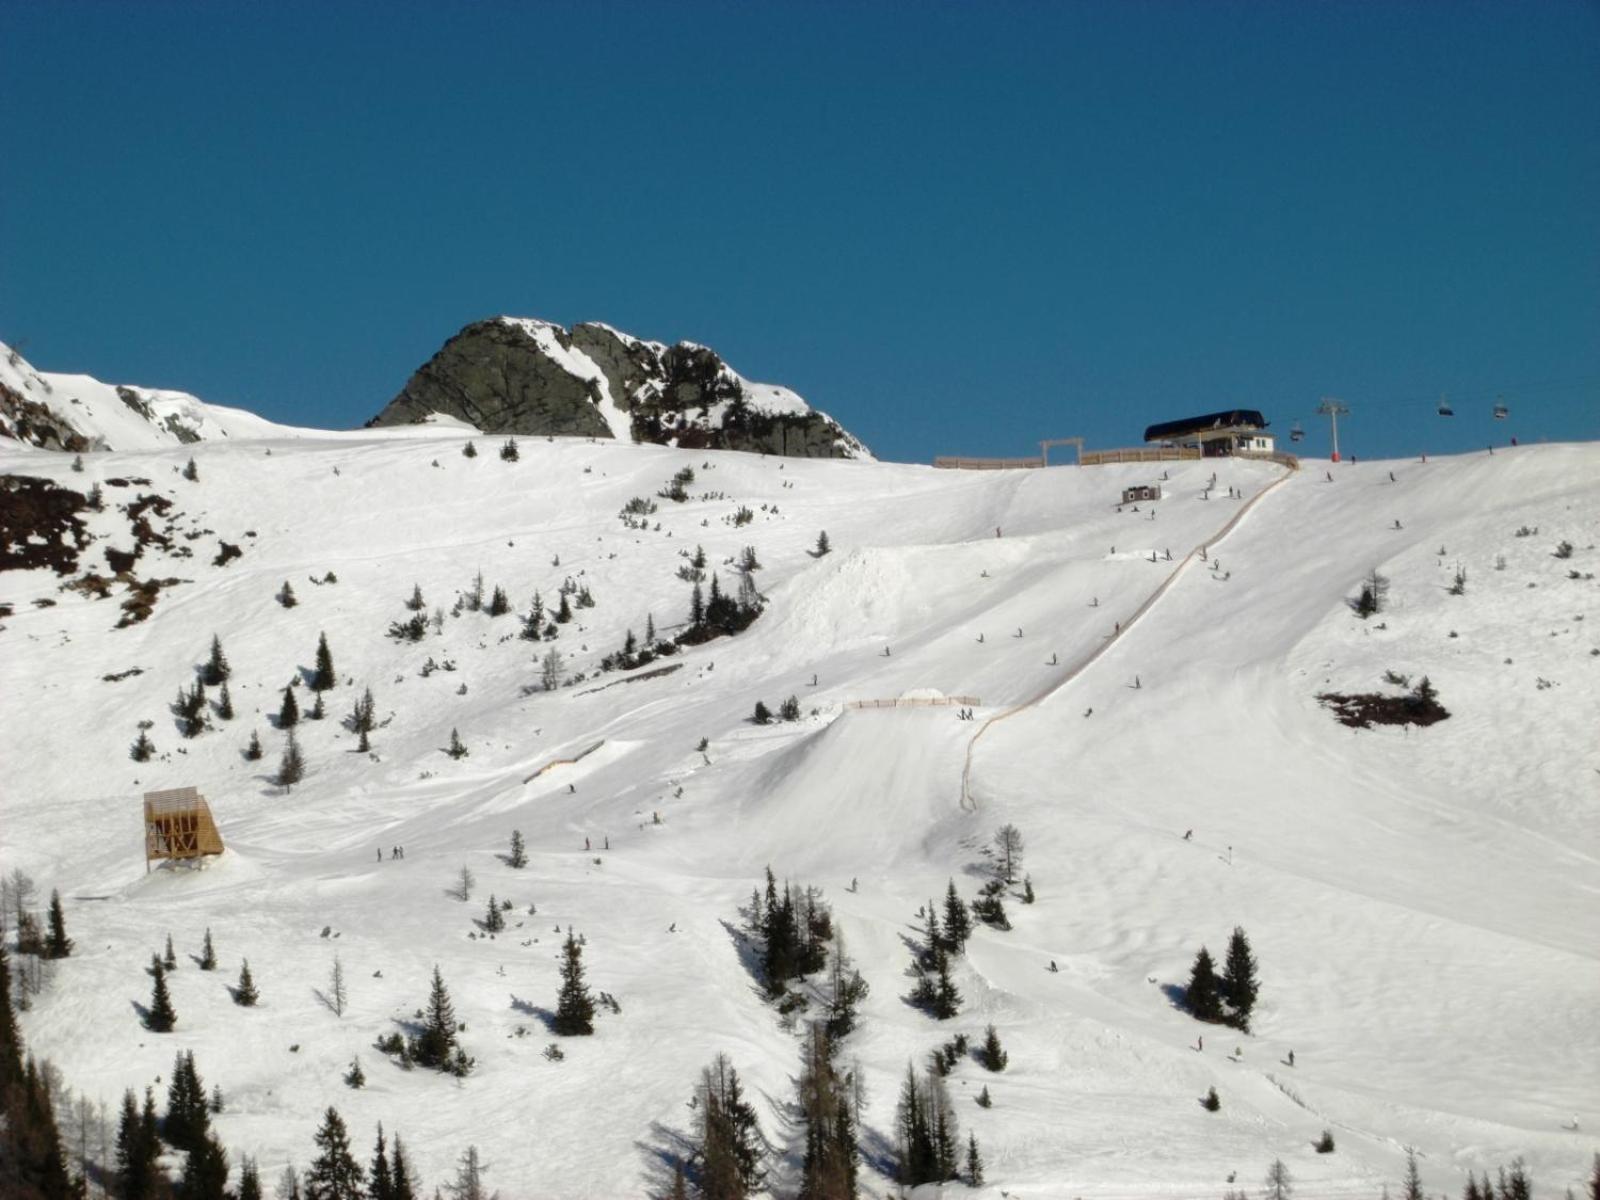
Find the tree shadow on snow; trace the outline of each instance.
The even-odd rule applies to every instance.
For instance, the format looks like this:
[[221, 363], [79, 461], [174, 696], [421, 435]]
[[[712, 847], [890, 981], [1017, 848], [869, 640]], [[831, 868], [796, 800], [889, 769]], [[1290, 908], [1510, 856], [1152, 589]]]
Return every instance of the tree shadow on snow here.
[[1160, 990], [1172, 1006], [1182, 1012], [1188, 1013], [1187, 998], [1187, 991], [1186, 986], [1172, 983], [1165, 983], [1160, 985]]
[[513, 993], [510, 1002], [510, 1007], [514, 1012], [537, 1019], [543, 1024], [549, 1033], [555, 1034], [555, 1011], [522, 999]]
[[726, 919], [722, 919], [720, 923], [728, 934], [736, 949], [741, 964], [752, 980], [752, 991], [763, 999], [768, 996], [764, 984], [764, 971], [761, 959], [751, 938], [742, 930]]
[[665, 1200], [671, 1194], [676, 1173], [680, 1167], [691, 1188], [698, 1189], [700, 1182], [700, 1173], [696, 1162], [697, 1147], [691, 1135], [657, 1121], [652, 1121], [648, 1139], [635, 1140], [634, 1145], [643, 1160], [643, 1175], [646, 1186], [646, 1194], [656, 1200]]

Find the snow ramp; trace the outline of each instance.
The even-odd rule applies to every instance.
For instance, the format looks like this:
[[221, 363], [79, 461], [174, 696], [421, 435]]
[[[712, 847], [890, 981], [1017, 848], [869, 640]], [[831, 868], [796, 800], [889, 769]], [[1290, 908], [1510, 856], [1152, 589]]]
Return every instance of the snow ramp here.
[[924, 862], [929, 841], [955, 834], [959, 773], [967, 726], [948, 708], [888, 708], [846, 711], [829, 724], [752, 763], [740, 811], [741, 841], [753, 858], [809, 878], [874, 877], [905, 861]]

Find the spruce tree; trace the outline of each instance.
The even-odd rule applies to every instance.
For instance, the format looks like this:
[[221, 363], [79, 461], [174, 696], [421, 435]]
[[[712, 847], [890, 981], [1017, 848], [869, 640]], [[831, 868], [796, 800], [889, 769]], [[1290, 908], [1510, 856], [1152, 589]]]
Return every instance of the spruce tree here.
[[805, 1133], [800, 1200], [851, 1200], [858, 1195], [856, 1177], [859, 1158], [848, 1092], [833, 1067], [831, 1043], [821, 1023], [811, 1025], [803, 1050], [802, 1069], [798, 1082], [798, 1107]]
[[592, 1035], [593, 1031], [594, 1004], [585, 981], [581, 945], [570, 930], [562, 948], [561, 984], [552, 1026], [555, 1032], [564, 1036]]
[[167, 988], [165, 967], [157, 961], [155, 965], [152, 997], [144, 1018], [145, 1027], [152, 1032], [164, 1033], [169, 1032], [174, 1028], [177, 1017]]
[[352, 1155], [345, 1124], [336, 1110], [329, 1106], [321, 1128], [315, 1136], [318, 1154], [306, 1174], [304, 1200], [364, 1200], [364, 1172]]
[[115, 1159], [117, 1194], [119, 1200], [149, 1200], [153, 1193], [154, 1179], [153, 1165], [154, 1148], [147, 1145], [143, 1126], [135, 1093], [129, 1088], [124, 1094], [115, 1145]]
[[469, 753], [468, 749], [461, 740], [457, 729], [452, 727], [450, 743], [447, 752], [454, 760], [466, 757]]
[[249, 761], [259, 761], [263, 756], [263, 749], [260, 743], [258, 732], [252, 730], [251, 737], [244, 752], [245, 759]]
[[45, 958], [58, 959], [68, 957], [71, 953], [74, 943], [66, 934], [63, 910], [58, 890], [52, 889], [48, 918], [49, 930], [45, 945]]
[[391, 1169], [393, 1184], [393, 1200], [417, 1200], [410, 1166], [405, 1154], [402, 1140], [397, 1133], [393, 1141], [393, 1152]]
[[231, 697], [231, 693], [227, 682], [223, 682], [217, 702], [217, 712], [219, 717], [224, 720], [232, 720], [235, 716], [235, 711]]
[[291, 729], [297, 725], [299, 720], [299, 708], [291, 685], [284, 688], [282, 700], [278, 717], [278, 725], [280, 729]]
[[219, 686], [230, 678], [231, 670], [218, 636], [214, 635], [208, 660], [202, 672], [202, 678], [207, 686]]
[[1194, 961], [1189, 982], [1185, 991], [1185, 1003], [1192, 1015], [1201, 1020], [1211, 1022], [1219, 1021], [1222, 1016], [1220, 988], [1208, 950], [1203, 945]]
[[369, 1171], [368, 1200], [395, 1200], [394, 1184], [383, 1129], [381, 1123], [377, 1126], [377, 1134], [375, 1150]]
[[168, 972], [176, 971], [178, 964], [170, 933], [166, 934], [162, 964]]
[[820, 531], [818, 537], [815, 549], [815, 557], [821, 557], [827, 554], [831, 551], [831, 544], [826, 531]]
[[1259, 988], [1256, 976], [1256, 964], [1243, 928], [1235, 926], [1231, 936], [1220, 986], [1221, 996], [1232, 1009], [1232, 1023], [1247, 1031]]
[[304, 778], [304, 761], [293, 728], [288, 734], [283, 755], [281, 759], [277, 776], [277, 783], [286, 789], [290, 789]]
[[424, 1027], [421, 1033], [410, 1040], [409, 1048], [412, 1059], [420, 1065], [439, 1070], [446, 1070], [457, 1047], [457, 1023], [450, 998], [439, 969], [436, 965], [433, 972], [430, 995], [424, 1018]]
[[706, 617], [705, 604], [700, 584], [697, 579], [693, 586], [691, 601], [690, 618], [689, 623], [692, 630], [699, 630], [704, 626]]
[[1001, 1045], [995, 1026], [991, 1024], [987, 1026], [984, 1043], [978, 1053], [980, 1063], [990, 1072], [999, 1072], [1004, 1070], [1008, 1063], [1008, 1055]]
[[967, 1182], [969, 1187], [976, 1188], [982, 1186], [984, 1182], [984, 1174], [983, 1163], [974, 1134], [969, 1133], [966, 1161], [967, 1169]]
[[491, 893], [488, 902], [483, 927], [486, 932], [496, 933], [504, 930], [505, 924], [504, 914], [495, 895]]
[[336, 687], [336, 678], [331, 653], [328, 646], [325, 633], [319, 633], [319, 640], [316, 652], [314, 672], [310, 685], [312, 690], [319, 693]]
[[425, 608], [425, 601], [420, 588], [420, 584], [414, 583], [413, 592], [411, 596], [406, 602], [406, 606], [410, 611], [419, 612]]
[[952, 953], [960, 954], [971, 935], [971, 921], [966, 906], [959, 897], [952, 877], [948, 885], [944, 908], [944, 936], [946, 944]]
[[137, 762], [146, 762], [152, 757], [156, 749], [145, 730], [141, 729], [135, 741], [130, 749], [130, 758]]
[[725, 1056], [719, 1054], [703, 1074], [699, 1098], [701, 1121], [701, 1200], [744, 1200], [763, 1182], [765, 1173], [761, 1165], [761, 1137], [755, 1110], [744, 1098], [738, 1075]]
[[259, 994], [254, 984], [247, 960], [243, 959], [237, 985], [233, 990], [233, 999], [238, 1006], [251, 1007], [257, 1005]]
[[513, 830], [511, 835], [510, 852], [508, 862], [511, 867], [519, 869], [526, 867], [528, 861], [523, 837], [519, 830]]
[[258, 1167], [254, 1159], [244, 1155], [241, 1159], [241, 1171], [236, 1200], [263, 1200], [263, 1196]]
[[463, 447], [462, 453], [464, 457], [471, 458], [477, 457], [478, 453], [472, 440], [468, 440]]
[[192, 1050], [177, 1055], [169, 1080], [166, 1115], [161, 1128], [165, 1139], [176, 1148], [192, 1153], [198, 1149], [210, 1132], [209, 1111], [203, 1084], [198, 1074]]
[[1406, 1147], [1406, 1156], [1407, 1164], [1402, 1194], [1403, 1200], [1426, 1200], [1422, 1188], [1415, 1149], [1411, 1147]]
[[934, 987], [932, 1013], [937, 1019], [944, 1020], [959, 1014], [962, 997], [950, 977], [950, 965], [948, 953], [941, 949], [935, 952], [934, 966], [938, 979]]
[[286, 579], [276, 598], [281, 605], [286, 608], [291, 608], [296, 606], [298, 602], [291, 583]]

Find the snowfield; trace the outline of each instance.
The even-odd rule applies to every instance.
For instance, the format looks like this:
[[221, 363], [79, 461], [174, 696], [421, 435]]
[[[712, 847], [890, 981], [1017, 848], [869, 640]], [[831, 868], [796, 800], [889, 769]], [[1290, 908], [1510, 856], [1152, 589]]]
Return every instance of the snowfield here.
[[[504, 462], [497, 442], [442, 423], [338, 435], [232, 426], [225, 440], [72, 457], [0, 443], [0, 471], [106, 494], [73, 577], [40, 570], [0, 573], [0, 866], [60, 889], [75, 946], [21, 1019], [28, 1042], [79, 1093], [110, 1104], [166, 1075], [183, 1048], [227, 1100], [215, 1126], [233, 1161], [252, 1154], [269, 1186], [286, 1164], [308, 1165], [321, 1111], [336, 1105], [365, 1161], [377, 1122], [400, 1134], [430, 1190], [475, 1143], [502, 1197], [626, 1197], [665, 1191], [700, 1069], [724, 1051], [745, 1079], [771, 1146], [770, 1193], [792, 1195], [801, 1161], [789, 1104], [801, 1048], [740, 957], [740, 911], [765, 870], [822, 889], [871, 992], [842, 1054], [865, 1074], [862, 1190], [884, 1197], [898, 1081], [952, 1034], [997, 1026], [1011, 1065], [997, 1075], [966, 1059], [948, 1080], [962, 1128], [978, 1135], [993, 1197], [1217, 1197], [1285, 1160], [1303, 1197], [1376, 1197], [1414, 1147], [1430, 1194], [1524, 1155], [1541, 1197], [1581, 1186], [1600, 1135], [1600, 445], [1546, 445], [1457, 458], [1333, 465], [1217, 460], [1168, 464], [1164, 501], [1119, 510], [1121, 488], [1162, 476], [1151, 465], [982, 472], [529, 438]], [[1006, 902], [1013, 930], [979, 929], [957, 967], [962, 1013], [941, 1023], [905, 1003], [918, 908], [951, 880], [972, 899], [997, 826], [1018, 825], [1037, 903]], [[755, 547], [767, 610], [749, 629], [630, 672], [595, 673], [628, 631], [674, 633], [687, 618], [691, 585], [676, 576], [698, 544], [731, 594], [742, 547]], [[1173, 1003], [1202, 942], [1220, 957], [1236, 924], [1249, 932], [1263, 983], [1252, 1034], [1198, 1023]], [[229, 850], [200, 869], [144, 869], [140, 794], [191, 784], [208, 797]], [[478, 1067], [467, 1079], [399, 1068], [372, 1047], [421, 1007], [438, 964]], [[61, 585], [134, 544], [122, 506], [147, 493], [173, 500], [132, 574], [169, 579], [147, 620], [120, 628], [122, 585], [101, 600]], [[1451, 718], [1435, 726], [1348, 729], [1316, 700], [1323, 691], [1391, 691], [1383, 672], [1430, 678]], [[309, 668], [324, 631], [339, 675], [325, 721], [299, 723], [308, 776], [288, 793], [272, 782], [285, 737], [272, 724], [283, 688]], [[583, 934], [589, 982], [621, 1005], [547, 1061], [561, 935]], [[236, 717], [186, 741], [169, 710], [217, 634], [230, 660]], [[594, 595], [552, 643], [517, 638], [535, 589], [551, 610], [568, 576]], [[146, 1033], [147, 962], [173, 935], [175, 1032]], [[416, 583], [443, 625], [415, 644], [386, 637]], [[450, 612], [477, 572], [509, 595], [513, 613]], [[1364, 622], [1345, 603], [1373, 567], [1392, 582], [1387, 610]], [[370, 757], [341, 722], [366, 686], [378, 703]], [[553, 645], [579, 683], [539, 691], [540, 660]], [[342, 1018], [320, 1000], [336, 953], [349, 985]], [[514, 904], [495, 939], [476, 929], [491, 893]], [[263, 996], [254, 1010], [229, 999], [243, 957]], [[794, 695], [802, 719], [758, 727], [747, 718]], [[681, 467], [695, 470], [686, 504], [656, 497]], [[659, 505], [639, 530], [617, 516], [634, 496]], [[153, 722], [154, 760], [129, 759], [141, 719]], [[193, 960], [209, 927], [222, 965], [207, 974]], [[504, 862], [513, 828], [527, 839], [527, 868]], [[477, 879], [467, 903], [448, 895], [464, 865]], [[361, 1091], [341, 1082], [353, 1056], [368, 1075]], [[471, 753], [446, 755], [453, 728]], [[254, 730], [266, 756], [242, 758]], [[243, 552], [217, 567], [220, 541]]]

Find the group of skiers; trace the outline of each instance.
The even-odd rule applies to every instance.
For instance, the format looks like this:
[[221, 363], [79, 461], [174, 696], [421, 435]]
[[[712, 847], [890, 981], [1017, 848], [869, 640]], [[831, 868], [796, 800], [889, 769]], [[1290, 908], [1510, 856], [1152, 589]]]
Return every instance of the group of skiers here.
[[[400, 845], [391, 846], [389, 858], [393, 859], [404, 859], [404, 848]], [[377, 850], [377, 861], [384, 861], [384, 852], [380, 846]]]

